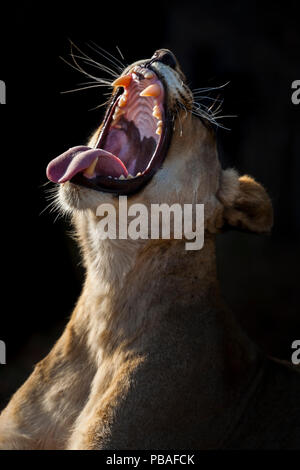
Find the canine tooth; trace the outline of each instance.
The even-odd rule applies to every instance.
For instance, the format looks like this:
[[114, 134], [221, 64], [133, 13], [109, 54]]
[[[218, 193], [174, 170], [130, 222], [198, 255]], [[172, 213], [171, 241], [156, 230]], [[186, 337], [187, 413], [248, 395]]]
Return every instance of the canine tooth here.
[[125, 88], [129, 86], [132, 78], [130, 74], [122, 76], [115, 80], [112, 84], [113, 87], [117, 87], [121, 86]]
[[119, 178], [119, 180], [123, 180], [126, 179], [124, 175], [122, 174]]
[[91, 164], [84, 172], [84, 176], [88, 178], [92, 178], [94, 174], [98, 159], [98, 157], [96, 157]]
[[159, 85], [157, 84], [152, 84], [147, 87], [141, 92], [139, 96], [148, 97], [157, 97], [160, 95], [161, 91], [161, 89]]
[[154, 73], [150, 71], [146, 71], [148, 72], [144, 73], [144, 77], [147, 79], [150, 79], [154, 77]]
[[142, 174], [143, 173], [139, 172], [134, 176], [138, 177], [136, 176], [141, 176]]

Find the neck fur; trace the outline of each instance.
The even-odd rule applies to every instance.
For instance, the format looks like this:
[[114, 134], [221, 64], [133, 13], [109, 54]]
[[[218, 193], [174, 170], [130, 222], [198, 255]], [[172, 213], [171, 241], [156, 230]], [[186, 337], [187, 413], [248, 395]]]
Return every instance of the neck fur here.
[[186, 251], [182, 240], [101, 240], [97, 238], [96, 221], [93, 217], [82, 216], [77, 222], [77, 228], [83, 251], [87, 273], [85, 285], [79, 302], [89, 319], [93, 332], [93, 341], [99, 329], [94, 326], [99, 323], [107, 341], [109, 336], [106, 332], [111, 331], [110, 338], [115, 346], [122, 344], [133, 344], [131, 339], [135, 338], [134, 344], [138, 345], [142, 338], [157, 324], [161, 324], [164, 317], [169, 317], [171, 310], [177, 315], [183, 315], [186, 321], [195, 322], [201, 330], [199, 334], [203, 333], [206, 324], [213, 322], [216, 328], [230, 333], [230, 339], [252, 349], [252, 345], [238, 327], [231, 313], [224, 307], [219, 292], [216, 269], [215, 236], [207, 233], [202, 250]]
[[[86, 333], [87, 343], [99, 369], [100, 390], [105, 390], [126, 364], [134, 364], [157, 357], [161, 357], [159, 366], [164, 370], [172, 369], [172, 380], [182, 377], [182, 367], [185, 368], [185, 387], [189, 388], [189, 379], [197, 383], [195, 399], [199, 407], [198, 423], [203, 421], [203, 434], [209, 445], [220, 444], [231, 432], [243, 410], [258, 376], [260, 356], [255, 346], [240, 329], [231, 313], [223, 305], [219, 295], [216, 268], [214, 235], [206, 235], [203, 249], [196, 251], [185, 251], [183, 241], [173, 240], [141, 241], [98, 241], [91, 236], [92, 222], [90, 217], [79, 228], [79, 237], [84, 237], [83, 249], [87, 272], [85, 285], [73, 317]], [[163, 386], [163, 379], [155, 378], [156, 387]], [[178, 387], [184, 386], [179, 382]]]

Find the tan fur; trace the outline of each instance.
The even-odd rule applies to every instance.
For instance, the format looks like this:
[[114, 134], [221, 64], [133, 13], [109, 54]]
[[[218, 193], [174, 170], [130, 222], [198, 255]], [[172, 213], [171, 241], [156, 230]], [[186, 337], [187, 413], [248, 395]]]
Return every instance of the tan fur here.
[[220, 199], [224, 205], [224, 212], [223, 216], [230, 225], [235, 227], [239, 227], [260, 233], [265, 232], [269, 232], [273, 222], [272, 207], [271, 202], [267, 194], [260, 184], [253, 180], [254, 179], [247, 175], [237, 178], [237, 174], [232, 170], [228, 170], [223, 173], [222, 181], [223, 185], [218, 194]]
[[[113, 449], [264, 448], [295, 447], [299, 445], [299, 376], [283, 366], [266, 360], [240, 329], [231, 313], [224, 307], [220, 298], [216, 270], [214, 237], [226, 223], [257, 232], [269, 231], [272, 224], [272, 210], [270, 201], [264, 189], [249, 176], [239, 177], [234, 170], [222, 170], [217, 155], [215, 139], [212, 131], [189, 112], [181, 111], [177, 120], [170, 148], [163, 166], [143, 190], [128, 199], [128, 203], [205, 203], [205, 244], [201, 251], [185, 251], [184, 240], [100, 240], [95, 210], [102, 201], [117, 205], [117, 199], [113, 196], [66, 183], [60, 187], [60, 202], [64, 210], [72, 214], [86, 269], [86, 277], [82, 293], [64, 333], [47, 357], [39, 363], [25, 384], [17, 391], [0, 417], [0, 449]], [[183, 75], [179, 68], [173, 75], [173, 85], [167, 79], [169, 105], [173, 110], [179, 90], [183, 91], [183, 101], [191, 106], [191, 95], [181, 83]]]

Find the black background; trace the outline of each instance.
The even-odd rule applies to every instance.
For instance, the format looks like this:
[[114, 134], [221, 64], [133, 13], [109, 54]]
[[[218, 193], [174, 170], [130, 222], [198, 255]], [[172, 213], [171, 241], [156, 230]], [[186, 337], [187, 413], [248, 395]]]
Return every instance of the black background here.
[[[70, 40], [98, 61], [112, 65], [90, 49], [87, 43], [93, 41], [122, 60], [116, 48], [120, 47], [127, 64], [139, 59], [150, 57], [157, 48], [169, 47], [177, 56], [192, 88], [214, 86], [230, 82], [222, 91], [224, 113], [238, 116], [221, 122], [232, 130], [218, 130], [220, 154], [224, 166], [234, 166], [241, 173], [250, 173], [267, 188], [274, 204], [275, 222], [273, 233], [269, 238], [233, 232], [218, 237], [218, 265], [223, 295], [251, 336], [270, 354], [287, 359], [291, 357], [291, 342], [300, 337], [299, 293], [299, 251], [300, 213], [299, 209], [300, 107], [291, 103], [292, 82], [300, 78], [300, 22], [298, 2], [215, 1], [181, 2], [146, 1], [134, 2], [82, 2], [64, 1], [40, 2], [30, 0], [1, 7], [1, 63], [0, 78], [7, 84], [7, 104], [0, 107], [1, 131], [1, 174], [2, 290], [0, 337], [7, 344], [7, 365], [0, 367], [0, 407], [29, 374], [34, 364], [46, 354], [63, 329], [80, 292], [82, 276], [77, 248], [65, 232], [70, 229], [66, 222], [44, 208], [48, 205], [45, 169], [48, 161], [70, 147], [85, 143], [92, 130], [99, 126], [104, 108], [90, 110], [105, 100], [101, 87], [67, 95], [60, 92], [74, 88], [87, 79], [66, 64], [60, 57], [70, 60]], [[88, 72], [101, 73], [91, 67]]]

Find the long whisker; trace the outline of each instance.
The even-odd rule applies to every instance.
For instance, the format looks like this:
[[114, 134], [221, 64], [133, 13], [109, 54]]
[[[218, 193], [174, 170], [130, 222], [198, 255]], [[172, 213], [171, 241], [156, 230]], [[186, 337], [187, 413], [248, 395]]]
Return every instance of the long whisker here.
[[74, 89], [62, 91], [59, 93], [64, 94], [71, 93], [88, 89], [96, 88], [100, 87], [104, 87], [108, 85], [102, 84], [97, 84], [95, 85], [91, 85], [83, 87], [81, 87]]
[[[71, 47], [75, 47], [75, 49], [87, 59], [92, 61], [96, 63], [98, 63], [92, 59], [84, 52], [75, 44], [70, 40]], [[89, 47], [94, 50], [89, 44], [87, 44], [88, 46]], [[97, 65], [101, 65], [103, 64], [99, 64]], [[115, 70], [112, 72], [116, 72]]]
[[89, 111], [93, 111], [100, 108], [101, 107], [106, 106], [110, 101], [111, 100], [107, 100], [106, 102], [100, 104], [95, 107], [89, 109]]
[[[192, 114], [196, 116], [201, 117], [207, 120], [216, 126], [222, 128], [226, 130], [231, 130], [217, 121], [217, 119], [220, 119], [221, 117], [214, 117], [208, 113], [207, 113], [203, 110], [201, 110], [201, 112], [194, 110], [192, 110]], [[233, 116], [221, 116], [223, 117], [221, 118], [230, 117], [235, 117]]]
[[101, 81], [101, 82], [105, 83], [106, 81], [90, 74], [83, 69], [79, 65], [76, 61], [77, 60], [73, 59], [76, 65], [77, 66], [75, 66], [64, 58], [65, 57], [60, 57], [61, 61], [62, 60], [68, 65], [78, 72], [78, 71], [82, 73], [92, 79], [97, 82]]
[[[87, 45], [95, 52], [103, 57], [107, 60], [114, 66], [116, 70], [114, 72], [118, 75], [121, 73], [124, 68], [123, 64], [119, 65], [118, 63], [114, 61], [109, 57], [98, 50], [89, 44]], [[95, 45], [96, 47], [98, 46], [96, 45]]]
[[[117, 72], [112, 68], [98, 62], [90, 57], [77, 46], [70, 39], [71, 50], [70, 55], [72, 59], [73, 63], [71, 63], [61, 56], [61, 58], [65, 63], [86, 76], [93, 81], [86, 81], [79, 84], [77, 88], [62, 91], [61, 93], [64, 94], [76, 92], [93, 88], [104, 87], [111, 87], [111, 80], [100, 78], [86, 71], [78, 61], [80, 60], [84, 63], [94, 67], [111, 76], [115, 79], [119, 76], [121, 70], [123, 70], [125, 66], [120, 60], [93, 42], [92, 43], [95, 47], [88, 43], [88, 47], [98, 54], [102, 56], [112, 64], [119, 71]], [[94, 109], [93, 107], [92, 110], [96, 109], [107, 104], [107, 103], [97, 105]], [[124, 58], [118, 46], [116, 46], [119, 53], [124, 60]], [[79, 53], [78, 55], [73, 52], [74, 47]], [[99, 48], [102, 52], [99, 52]]]
[[91, 41], [91, 42], [96, 49], [92, 48], [92, 47], [89, 43], [89, 47], [93, 49], [96, 52], [100, 54], [100, 55], [108, 60], [117, 67], [121, 69], [122, 71], [125, 67], [124, 64], [117, 58], [100, 46], [98, 45], [93, 41]]
[[119, 73], [117, 73], [112, 69], [102, 64], [98, 63], [92, 59], [91, 58], [77, 55], [72, 54], [73, 59], [74, 57], [81, 60], [90, 65], [105, 72], [114, 77], [114, 78], [119, 76]]
[[46, 199], [51, 201], [50, 202], [50, 203], [46, 205], [46, 207], [39, 213], [39, 217], [40, 216], [46, 211], [50, 208], [50, 213], [54, 212], [56, 210], [60, 211], [60, 208], [58, 200], [59, 196], [57, 187], [56, 187], [46, 190], [46, 193], [50, 193], [50, 196], [47, 196]]
[[219, 102], [222, 101], [218, 99], [213, 97], [207, 96], [201, 96], [203, 95], [198, 96], [196, 92], [194, 95], [194, 98], [199, 99], [204, 99], [215, 102]]
[[116, 45], [116, 48], [120, 55], [123, 60], [125, 61], [125, 59], [119, 47]]
[[192, 91], [193, 93], [196, 92], [203, 92], [216, 90], [221, 89], [228, 85], [231, 82], [229, 81], [227, 82], [222, 85], [214, 87], [198, 88], [193, 89]]
[[[119, 76], [117, 75], [120, 75], [110, 68], [102, 64], [98, 63], [89, 57], [88, 55], [81, 51], [81, 49], [77, 46], [70, 40], [71, 50], [71, 56], [73, 60], [73, 61], [78, 69], [80, 71], [91, 78], [99, 82], [100, 81], [103, 83], [109, 83], [108, 80], [100, 79], [90, 74], [83, 69], [78, 63], [76, 59], [77, 58], [89, 63], [101, 70], [102, 70], [115, 78]], [[75, 55], [73, 51], [73, 46], [81, 55], [82, 53], [83, 57]]]
[[[51, 185], [51, 181], [47, 181], [43, 183], [42, 183], [37, 187], [42, 188], [49, 185], [50, 183]], [[53, 188], [49, 188], [45, 191], [49, 191], [50, 192]]]
[[[228, 81], [222, 85], [214, 87], [197, 88], [193, 89], [193, 97], [194, 99], [192, 107], [192, 114], [203, 118], [207, 120], [216, 126], [225, 129], [230, 130], [219, 122], [218, 122], [221, 118], [236, 117], [233, 115], [220, 115], [222, 104], [223, 106], [223, 99], [219, 99], [220, 95], [215, 98], [209, 95], [210, 91], [219, 90], [227, 86], [230, 82]], [[203, 104], [203, 100], [211, 101], [210, 105]]]

